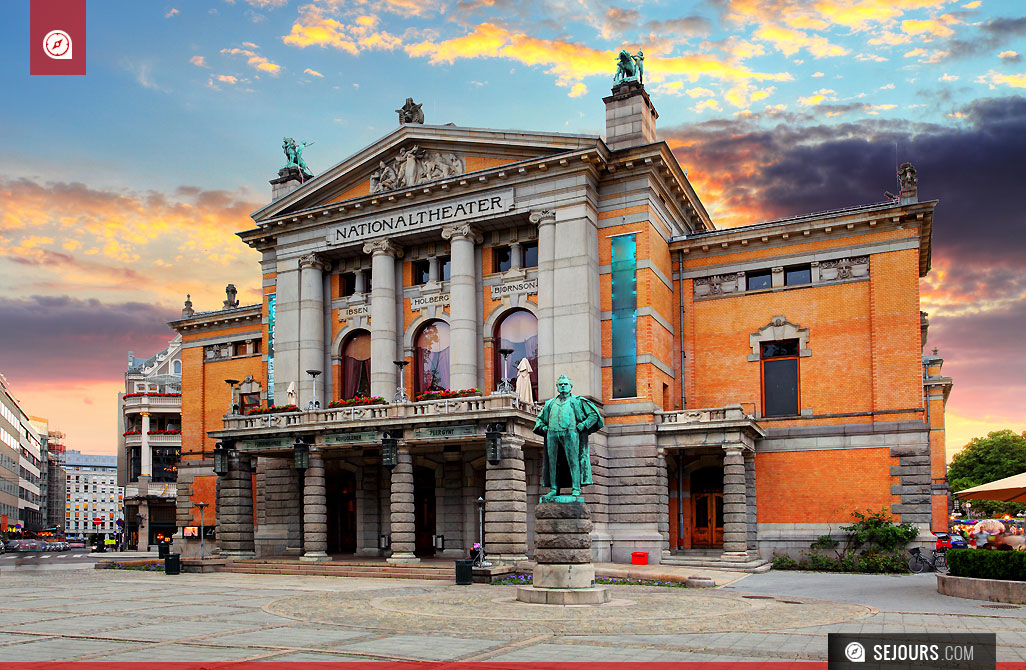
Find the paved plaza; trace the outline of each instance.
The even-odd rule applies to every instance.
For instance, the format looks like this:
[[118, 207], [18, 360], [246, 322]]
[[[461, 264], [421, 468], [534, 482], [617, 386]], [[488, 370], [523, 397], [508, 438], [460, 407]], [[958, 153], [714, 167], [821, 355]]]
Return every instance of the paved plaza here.
[[495, 661], [737, 661], [826, 660], [826, 635], [831, 632], [996, 632], [999, 661], [1026, 661], [1025, 609], [937, 595], [933, 575], [879, 576], [771, 572], [747, 577], [715, 590], [613, 586], [611, 603], [598, 607], [566, 608], [515, 603], [515, 587], [482, 585], [462, 586], [430, 581], [232, 574], [166, 576], [162, 573], [82, 569], [5, 572], [0, 579], [0, 656], [5, 662], [72, 660], [109, 661]]

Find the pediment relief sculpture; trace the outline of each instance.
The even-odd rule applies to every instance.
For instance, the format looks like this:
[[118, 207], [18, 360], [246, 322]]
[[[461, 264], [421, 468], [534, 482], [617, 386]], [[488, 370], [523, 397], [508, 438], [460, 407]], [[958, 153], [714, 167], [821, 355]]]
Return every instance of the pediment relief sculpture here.
[[463, 174], [465, 170], [463, 159], [454, 153], [432, 152], [426, 151], [414, 144], [411, 148], [403, 147], [395, 158], [388, 161], [379, 161], [379, 168], [371, 175], [369, 192], [372, 194], [411, 186], [425, 182]]

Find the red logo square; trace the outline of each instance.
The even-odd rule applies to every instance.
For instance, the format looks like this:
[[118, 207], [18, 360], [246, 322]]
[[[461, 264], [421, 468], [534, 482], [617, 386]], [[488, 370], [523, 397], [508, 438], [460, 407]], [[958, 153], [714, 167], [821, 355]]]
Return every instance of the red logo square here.
[[86, 75], [86, 0], [31, 0], [30, 13], [30, 74], [35, 75]]

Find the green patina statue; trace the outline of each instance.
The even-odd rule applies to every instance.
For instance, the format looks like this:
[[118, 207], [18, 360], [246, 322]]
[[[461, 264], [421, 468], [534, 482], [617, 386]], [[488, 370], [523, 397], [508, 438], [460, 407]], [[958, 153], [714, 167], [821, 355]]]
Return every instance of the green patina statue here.
[[643, 85], [643, 66], [644, 56], [643, 51], [639, 49], [638, 53], [634, 55], [630, 54], [625, 50], [620, 51], [617, 61], [617, 70], [614, 76], [614, 84], [618, 84], [635, 81]]
[[[593, 483], [588, 442], [588, 436], [603, 427], [604, 423], [595, 405], [585, 398], [571, 394], [572, 382], [565, 374], [557, 379], [557, 396], [546, 401], [533, 429], [535, 433], [545, 437], [545, 446], [543, 462], [542, 484], [550, 487], [550, 491], [541, 498], [541, 502], [581, 502], [581, 487]], [[559, 496], [560, 484], [571, 487], [572, 496]]]
[[303, 173], [308, 176], [313, 176], [302, 157], [302, 151], [308, 146], [313, 145], [313, 142], [302, 142], [297, 144], [293, 138], [285, 137], [283, 140], [283, 150], [287, 159], [287, 164], [281, 169], [286, 170], [293, 168], [297, 168]]

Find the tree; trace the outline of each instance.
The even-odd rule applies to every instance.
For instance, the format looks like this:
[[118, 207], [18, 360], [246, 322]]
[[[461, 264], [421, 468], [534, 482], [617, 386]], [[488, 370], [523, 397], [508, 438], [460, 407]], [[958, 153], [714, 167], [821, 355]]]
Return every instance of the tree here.
[[[956, 492], [1007, 477], [1026, 472], [1026, 433], [1019, 435], [1008, 429], [990, 432], [985, 438], [973, 438], [966, 447], [955, 456], [948, 468], [948, 481], [952, 489]], [[1022, 509], [1024, 505], [985, 501], [973, 501], [973, 507], [987, 514], [1001, 513], [1014, 513]]]

